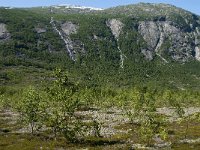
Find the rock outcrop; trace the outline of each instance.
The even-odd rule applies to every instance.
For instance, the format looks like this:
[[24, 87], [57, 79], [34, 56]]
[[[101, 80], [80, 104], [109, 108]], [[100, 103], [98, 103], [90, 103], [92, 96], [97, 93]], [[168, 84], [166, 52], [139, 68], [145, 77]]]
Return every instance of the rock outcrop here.
[[[195, 54], [195, 58], [200, 61], [199, 54], [199, 48], [197, 47], [198, 43], [199, 43], [197, 39], [194, 35], [198, 35], [200, 34], [196, 31], [192, 31], [186, 32], [175, 26], [173, 24], [171, 21], [142, 21], [140, 22], [139, 23], [138, 31], [142, 36], [145, 41], [146, 41], [148, 48], [145, 53], [143, 49], [142, 52], [148, 60], [149, 59], [153, 59], [151, 53], [158, 53], [162, 58], [162, 51], [167, 51], [174, 60], [184, 62], [194, 57], [193, 55]], [[167, 49], [162, 45], [167, 43], [168, 41], [169, 43], [167, 47]]]
[[123, 27], [124, 27], [124, 25], [120, 20], [116, 19], [111, 19], [106, 22], [106, 23], [109, 28], [110, 26], [110, 28], [112, 32], [112, 33], [116, 39], [118, 39]]
[[0, 23], [0, 40], [6, 40], [10, 38], [10, 34], [7, 29], [6, 26], [6, 24], [2, 23]]
[[63, 40], [65, 44], [65, 47], [71, 59], [74, 61], [76, 60], [74, 54], [73, 49], [73, 45], [71, 40], [69, 36], [67, 36], [62, 32], [64, 31], [59, 30], [56, 25], [55, 21], [53, 17], [51, 17], [51, 19], [50, 23], [55, 31], [58, 33], [62, 41]]
[[[122, 31], [122, 29], [124, 26], [124, 25], [120, 20], [114, 19], [110, 19], [112, 20], [108, 20], [106, 23], [107, 25], [111, 30], [111, 31], [117, 42], [118, 45], [118, 43], [119, 37]], [[119, 44], [117, 47], [117, 48], [119, 52], [120, 56], [120, 67], [123, 68], [124, 68], [124, 60], [126, 56], [125, 56], [120, 48]]]
[[69, 21], [68, 23], [68, 21], [63, 24], [61, 24], [61, 28], [66, 35], [75, 34], [77, 34], [77, 31], [79, 27], [78, 25], [74, 24], [73, 23]]
[[36, 27], [35, 30], [38, 34], [45, 33], [46, 31], [46, 29], [44, 28]]
[[195, 47], [195, 56], [196, 60], [200, 61], [200, 47]]
[[139, 25], [138, 29], [140, 33], [144, 39], [147, 43], [147, 46], [149, 47], [149, 51], [150, 50], [156, 49], [154, 48], [156, 47], [159, 40], [160, 34], [160, 32], [158, 32], [159, 28], [158, 24], [154, 23], [156, 22], [150, 21], [146, 21], [148, 22], [143, 21], [139, 23]]
[[84, 44], [79, 40], [72, 40], [70, 37], [71, 34], [77, 34], [78, 32], [79, 26], [75, 24], [70, 21], [66, 21], [65, 23], [61, 24], [61, 30], [62, 34], [64, 37], [65, 41], [67, 41], [68, 47], [71, 51], [75, 61], [77, 58], [76, 59], [76, 54], [79, 53], [82, 55], [85, 54]]

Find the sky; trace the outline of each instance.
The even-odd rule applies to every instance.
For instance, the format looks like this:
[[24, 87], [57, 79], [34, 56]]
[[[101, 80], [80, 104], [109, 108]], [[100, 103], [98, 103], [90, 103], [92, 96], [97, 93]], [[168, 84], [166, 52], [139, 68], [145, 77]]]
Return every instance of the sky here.
[[176, 6], [190, 11], [199, 15], [200, 15], [200, 0], [142, 0], [144, 1], [138, 0], [0, 0], [0, 6], [20, 7], [28, 7], [43, 6], [47, 6], [61, 4], [72, 4], [77, 5], [94, 7], [101, 8], [107, 8], [116, 6], [120, 5], [133, 4], [141, 2], [154, 3], [163, 3], [172, 4]]

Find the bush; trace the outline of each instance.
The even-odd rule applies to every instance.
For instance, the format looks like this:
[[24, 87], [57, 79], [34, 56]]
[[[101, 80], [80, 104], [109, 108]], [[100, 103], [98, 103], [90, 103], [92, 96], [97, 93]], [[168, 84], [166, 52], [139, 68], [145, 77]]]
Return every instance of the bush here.
[[33, 87], [30, 87], [24, 91], [21, 101], [20, 100], [17, 106], [17, 109], [19, 112], [21, 116], [21, 120], [25, 123], [29, 125], [30, 125], [31, 129], [31, 133], [34, 134], [34, 133], [40, 126], [40, 119], [42, 115], [42, 109], [40, 107], [41, 98], [38, 91]]
[[81, 122], [75, 114], [75, 112], [78, 108], [80, 104], [80, 101], [78, 97], [76, 97], [77, 87], [73, 82], [69, 81], [69, 79], [67, 75], [67, 73], [63, 73], [60, 69], [57, 69], [54, 74], [55, 78], [51, 87], [47, 88], [48, 102], [48, 107], [46, 124], [51, 127], [54, 134], [55, 139], [58, 133], [60, 133], [64, 134], [64, 136], [67, 140], [71, 141], [75, 141], [78, 137], [76, 136], [80, 135], [82, 129]]

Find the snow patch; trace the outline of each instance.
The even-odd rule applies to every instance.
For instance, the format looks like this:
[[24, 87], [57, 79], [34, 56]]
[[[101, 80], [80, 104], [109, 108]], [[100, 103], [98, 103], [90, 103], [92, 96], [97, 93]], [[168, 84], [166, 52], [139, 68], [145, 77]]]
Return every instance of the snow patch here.
[[58, 9], [61, 7], [65, 7], [66, 9], [71, 8], [77, 9], [81, 9], [86, 10], [84, 9], [95, 10], [105, 10], [101, 8], [90, 7], [84, 6], [75, 5], [65, 4], [61, 4], [57, 5], [51, 6]]
[[14, 7], [5, 7], [5, 9], [14, 9]]

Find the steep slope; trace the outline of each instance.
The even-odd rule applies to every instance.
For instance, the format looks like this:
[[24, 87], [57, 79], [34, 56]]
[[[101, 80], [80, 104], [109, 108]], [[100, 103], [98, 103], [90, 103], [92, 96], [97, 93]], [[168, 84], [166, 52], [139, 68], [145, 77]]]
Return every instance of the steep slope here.
[[[94, 9], [89, 7], [85, 7], [67, 6], [61, 5], [49, 7], [50, 14], [61, 14], [65, 13], [70, 14], [86, 14], [89, 18], [90, 14], [95, 15], [102, 15], [106, 19], [104, 25], [106, 25], [110, 28], [112, 33], [115, 38], [115, 40], [119, 41], [120, 34], [128, 31], [121, 29], [119, 33], [113, 33], [113, 31], [116, 32], [116, 27], [117, 23], [120, 22], [124, 24], [123, 28], [129, 28], [129, 32], [133, 32], [133, 29], [141, 35], [140, 39], [144, 40], [146, 47], [139, 50], [149, 61], [153, 59], [157, 56], [166, 63], [172, 59], [173, 60], [183, 62], [188, 61], [194, 58], [197, 60], [200, 60], [199, 53], [199, 41], [200, 37], [199, 33], [200, 27], [200, 21], [199, 17], [189, 12], [171, 5], [163, 4], [158, 4], [140, 3], [135, 5], [121, 6], [104, 10], [98, 9]], [[120, 53], [121, 67], [124, 59], [122, 51], [119, 46], [116, 46]], [[108, 25], [109, 20], [112, 20], [116, 18], [117, 22], [116, 21]], [[75, 21], [79, 23], [79, 19]], [[116, 40], [116, 38], [116, 34], [118, 36]], [[130, 24], [125, 24], [128, 22]]]
[[[136, 30], [142, 37], [147, 47], [140, 49], [141, 53], [147, 58], [145, 59], [151, 60], [157, 56], [165, 62], [170, 61], [166, 59], [172, 58], [172, 60], [183, 62], [188, 61], [194, 58], [197, 60], [200, 60], [199, 53], [199, 41], [200, 37], [199, 33], [200, 27], [200, 20], [198, 16], [182, 9], [171, 5], [165, 4], [159, 4], [141, 3], [138, 4], [134, 5], [121, 6], [104, 10], [95, 8], [69, 5], [59, 5], [48, 7], [35, 8], [29, 9], [25, 9], [35, 12], [42, 12], [42, 10], [44, 14], [56, 15], [54, 14], [77, 14], [79, 19], [76, 19], [76, 22], [80, 22], [79, 14], [83, 14], [88, 15], [89, 18], [91, 15], [98, 16], [104, 16], [106, 22], [115, 18], [122, 23], [124, 28], [128, 28], [129, 26], [130, 31]], [[110, 26], [109, 26], [112, 31], [115, 27], [115, 22]], [[119, 40], [119, 34], [117, 39], [114, 32], [115, 41], [116, 40]], [[117, 46], [118, 50], [120, 48]], [[103, 24], [106, 25], [106, 23]]]
[[[119, 86], [138, 84], [142, 83], [154, 85], [182, 87], [195, 87], [199, 85], [199, 79], [200, 57], [200, 20], [198, 16], [182, 9], [170, 5], [162, 4], [152, 4], [140, 3], [136, 5], [121, 6], [104, 10], [83, 7], [61, 6], [30, 8], [16, 8], [10, 9], [4, 8], [0, 8], [0, 64], [3, 69], [8, 67], [21, 66], [50, 69], [61, 67], [71, 71], [82, 81], [90, 83], [92, 86], [98, 84], [115, 84]], [[2, 78], [5, 78], [3, 73]]]
[[183, 62], [188, 60], [194, 57], [199, 61], [199, 37], [200, 21], [199, 17], [191, 13], [184, 10], [171, 5], [163, 4], [156, 4], [140, 3], [136, 5], [121, 6], [114, 8], [112, 8], [105, 10], [105, 13], [110, 14], [115, 14], [117, 13], [130, 19], [134, 19], [137, 26], [136, 30], [140, 33], [147, 44], [148, 48], [141, 51], [149, 60], [153, 59], [153, 55], [157, 55], [166, 62], [167, 62], [163, 55], [167, 53], [170, 57], [177, 61], [181, 61]]

